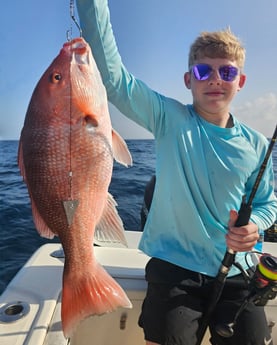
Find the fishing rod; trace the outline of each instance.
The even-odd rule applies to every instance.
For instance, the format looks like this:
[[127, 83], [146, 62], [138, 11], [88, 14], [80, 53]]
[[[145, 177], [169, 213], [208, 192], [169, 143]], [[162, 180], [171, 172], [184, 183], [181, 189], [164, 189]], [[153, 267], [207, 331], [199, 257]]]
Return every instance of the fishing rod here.
[[[197, 341], [196, 345], [200, 345], [203, 339], [209, 324], [210, 319], [213, 312], [221, 296], [226, 279], [229, 271], [235, 260], [236, 252], [230, 248], [227, 249], [216, 277], [214, 283], [213, 293], [211, 297], [210, 302], [205, 313], [203, 317], [202, 322], [197, 333]], [[246, 201], [246, 195], [243, 196], [242, 201], [240, 208], [238, 212], [238, 218], [235, 224], [236, 227], [247, 225], [249, 221], [252, 209], [252, 202], [255, 196], [268, 162], [270, 156], [277, 138], [277, 124], [275, 130], [270, 142], [263, 162], [260, 168], [256, 179], [250, 195], [248, 201]]]

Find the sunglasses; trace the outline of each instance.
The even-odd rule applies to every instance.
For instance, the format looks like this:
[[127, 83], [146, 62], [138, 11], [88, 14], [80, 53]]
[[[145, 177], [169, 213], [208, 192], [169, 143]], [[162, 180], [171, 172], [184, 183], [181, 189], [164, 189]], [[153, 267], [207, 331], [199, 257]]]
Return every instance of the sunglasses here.
[[[197, 80], [202, 81], [207, 80], [211, 75], [213, 71], [213, 67], [207, 64], [197, 64], [193, 66], [192, 66], [191, 70], [193, 71], [194, 76]], [[223, 81], [230, 82], [234, 81], [238, 74], [239, 74], [239, 70], [238, 68], [231, 65], [226, 65], [219, 67], [218, 70], [220, 76]]]

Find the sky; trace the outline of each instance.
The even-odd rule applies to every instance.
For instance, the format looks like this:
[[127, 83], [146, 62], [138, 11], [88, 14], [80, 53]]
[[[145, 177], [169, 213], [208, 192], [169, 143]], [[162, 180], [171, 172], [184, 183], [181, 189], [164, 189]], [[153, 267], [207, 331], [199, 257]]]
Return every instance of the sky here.
[[[187, 69], [187, 58], [190, 45], [201, 31], [216, 31], [230, 26], [232, 31], [242, 40], [247, 52], [246, 64], [244, 71], [247, 76], [246, 85], [235, 97], [230, 111], [243, 122], [258, 130], [268, 137], [272, 136], [276, 124], [277, 110], [277, 0], [234, 0], [230, 2], [219, 0], [172, 0], [168, 1], [158, 0], [109, 0], [112, 25], [123, 62], [134, 75], [162, 94], [175, 98], [184, 103], [192, 103], [191, 92], [184, 87], [183, 76]], [[1, 7], [0, 16], [0, 139], [19, 139], [29, 101], [36, 84], [45, 70], [59, 52], [62, 46], [67, 40], [67, 31], [72, 32], [72, 37], [80, 36], [70, 17], [69, 0], [16, 0], [10, 1], [0, 0]], [[111, 105], [110, 110], [113, 127], [126, 139], [152, 138], [151, 134], [127, 119]], [[78, 18], [76, 7], [74, 15]]]

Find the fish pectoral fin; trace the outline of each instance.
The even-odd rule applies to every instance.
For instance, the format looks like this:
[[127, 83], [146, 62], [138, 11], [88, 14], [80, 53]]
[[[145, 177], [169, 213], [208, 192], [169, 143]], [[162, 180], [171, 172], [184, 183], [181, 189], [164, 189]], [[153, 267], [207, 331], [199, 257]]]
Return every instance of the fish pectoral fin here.
[[[31, 205], [34, 223], [37, 230], [39, 234], [43, 237], [47, 238], [52, 239], [55, 235], [46, 224], [42, 218], [37, 208], [32, 196], [29, 188], [28, 188], [31, 202]], [[28, 180], [26, 179], [25, 166], [24, 167], [23, 152], [22, 144], [21, 139], [19, 143], [18, 154], [18, 163], [21, 174], [28, 187], [28, 184]]]
[[19, 143], [18, 152], [18, 164], [20, 172], [23, 178], [24, 181], [25, 179], [25, 175], [26, 177], [25, 170], [23, 156], [23, 152], [22, 143], [20, 139]]
[[119, 163], [126, 166], [127, 167], [132, 165], [132, 157], [130, 152], [125, 141], [123, 139], [113, 128], [112, 130], [112, 147], [114, 159]]
[[113, 243], [120, 243], [127, 247], [127, 242], [125, 237], [123, 223], [118, 213], [116, 208], [117, 204], [112, 195], [108, 193], [107, 203], [100, 220], [96, 227], [94, 234], [94, 242], [99, 245], [104, 244], [104, 242]]

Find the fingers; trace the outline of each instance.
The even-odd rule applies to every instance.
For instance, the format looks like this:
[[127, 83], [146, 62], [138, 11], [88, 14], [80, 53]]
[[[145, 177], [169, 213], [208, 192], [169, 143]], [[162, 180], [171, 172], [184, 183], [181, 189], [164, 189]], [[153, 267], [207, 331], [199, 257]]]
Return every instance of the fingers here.
[[227, 247], [237, 252], [246, 251], [251, 251], [257, 242], [259, 238], [258, 228], [256, 224], [250, 223], [244, 226], [238, 227], [234, 226], [238, 216], [237, 211], [230, 211], [229, 230], [226, 236], [226, 241]]
[[228, 225], [229, 229], [230, 227], [234, 227], [235, 224], [238, 218], [238, 212], [234, 210], [231, 210], [229, 214], [229, 218], [230, 216]]
[[[245, 228], [245, 232], [246, 233], [242, 232], [239, 233], [233, 230], [229, 230], [228, 234], [226, 236], [226, 241], [227, 247], [232, 249], [234, 251], [238, 252], [251, 251], [256, 244], [259, 237], [258, 232], [253, 233], [249, 234]], [[235, 229], [242, 229], [240, 228], [232, 228]]]

